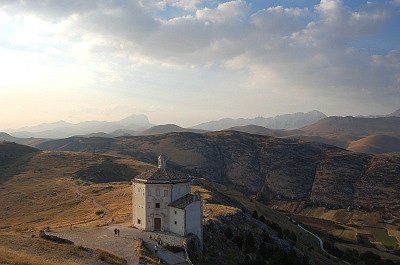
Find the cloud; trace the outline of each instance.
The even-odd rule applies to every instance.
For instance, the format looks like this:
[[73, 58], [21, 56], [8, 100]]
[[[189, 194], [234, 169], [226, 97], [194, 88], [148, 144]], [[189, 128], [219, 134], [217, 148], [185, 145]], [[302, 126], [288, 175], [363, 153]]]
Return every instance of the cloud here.
[[[257, 12], [251, 15], [251, 23], [253, 27], [254, 25], [254, 30], [264, 35], [276, 35], [284, 36], [298, 31], [304, 28], [308, 19], [311, 15], [311, 12], [309, 12], [308, 8], [285, 8], [281, 6], [274, 6]], [[269, 34], [265, 34], [266, 31]]]
[[386, 22], [389, 17], [390, 13], [387, 6], [368, 4], [363, 10], [353, 11], [349, 7], [345, 6], [341, 0], [321, 0], [320, 4], [315, 7], [315, 10], [318, 15], [317, 19], [308, 24], [306, 28], [293, 37], [303, 38], [303, 40], [310, 40], [314, 42], [323, 42], [328, 43], [334, 40], [335, 42], [342, 41], [346, 41], [365, 35], [373, 34], [378, 29]]
[[[37, 45], [47, 51], [60, 53], [81, 63], [88, 62], [99, 77], [104, 72], [108, 81], [129, 79], [129, 74], [135, 64], [161, 65], [175, 69], [193, 67], [200, 69], [215, 67], [221, 71], [233, 69], [247, 79], [247, 87], [243, 87], [243, 91], [254, 89], [260, 93], [272, 93], [283, 94], [293, 92], [342, 99], [350, 95], [357, 100], [361, 98], [371, 102], [377, 99], [394, 101], [399, 99], [398, 51], [393, 46], [393, 51], [387, 52], [365, 49], [356, 43], [366, 37], [373, 37], [393, 15], [394, 2], [376, 3], [366, 3], [357, 9], [347, 6], [341, 0], [321, 0], [318, 5], [305, 8], [271, 6], [251, 12], [251, 4], [243, 0], [235, 0], [222, 2], [195, 0], [188, 1], [176, 0], [133, 1], [114, 0], [62, 1], [58, 0], [8, 1], [2, 0], [0, 4], [0, 10], [8, 16], [0, 15], [0, 23], [9, 23], [9, 16], [36, 17], [49, 23], [28, 39], [30, 47]], [[173, 18], [161, 16], [159, 12], [168, 12], [170, 7], [181, 10]], [[13, 34], [14, 42], [9, 38], [3, 41], [16, 48], [16, 42], [23, 46], [23, 38], [18, 41], [17, 34]]]
[[203, 0], [142, 0], [140, 1], [139, 1], [142, 6], [148, 8], [156, 8], [162, 10], [166, 9], [169, 6], [180, 8], [189, 11], [196, 11], [198, 6], [199, 5], [205, 1]]
[[232, 23], [233, 21], [242, 19], [249, 9], [247, 3], [241, 0], [234, 0], [236, 1], [225, 2], [220, 4], [215, 8], [207, 8], [201, 9], [196, 11], [196, 19], [201, 20], [209, 21], [215, 23], [228, 23], [226, 22]]

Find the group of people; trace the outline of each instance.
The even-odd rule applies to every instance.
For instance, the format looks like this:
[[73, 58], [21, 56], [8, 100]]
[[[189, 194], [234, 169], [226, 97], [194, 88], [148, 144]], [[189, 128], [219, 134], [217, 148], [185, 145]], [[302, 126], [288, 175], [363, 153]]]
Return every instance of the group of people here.
[[115, 236], [119, 236], [120, 234], [120, 230], [117, 228], [115, 228], [114, 231]]
[[[158, 244], [154, 246], [154, 252], [156, 253], [158, 252], [158, 248], [159, 246], [161, 247], [163, 243], [161, 239], [162, 238], [155, 238], [155, 239], [157, 243]], [[150, 239], [153, 237], [149, 236]]]

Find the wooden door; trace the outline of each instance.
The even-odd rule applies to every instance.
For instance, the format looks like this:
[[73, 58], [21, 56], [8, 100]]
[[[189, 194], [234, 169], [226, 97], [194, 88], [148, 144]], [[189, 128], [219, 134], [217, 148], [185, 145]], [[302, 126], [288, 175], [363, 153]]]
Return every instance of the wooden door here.
[[154, 230], [157, 231], [161, 231], [161, 218], [154, 218]]

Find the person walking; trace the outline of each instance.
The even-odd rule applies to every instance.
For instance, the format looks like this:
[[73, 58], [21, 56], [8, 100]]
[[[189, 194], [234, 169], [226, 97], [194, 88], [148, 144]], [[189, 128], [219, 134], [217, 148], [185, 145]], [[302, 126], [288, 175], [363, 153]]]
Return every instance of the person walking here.
[[120, 234], [120, 229], [117, 229], [117, 236], [121, 235]]
[[157, 245], [155, 245], [154, 248], [154, 252], [157, 253], [158, 249]]
[[117, 228], [115, 228], [114, 231], [115, 237], [117, 234]]

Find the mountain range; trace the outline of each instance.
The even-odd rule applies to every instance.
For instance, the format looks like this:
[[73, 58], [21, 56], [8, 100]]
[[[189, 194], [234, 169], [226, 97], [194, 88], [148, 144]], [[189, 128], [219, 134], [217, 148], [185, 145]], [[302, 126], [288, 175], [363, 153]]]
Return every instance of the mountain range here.
[[75, 124], [63, 121], [53, 122], [55, 123], [45, 123], [34, 126], [20, 128], [13, 130], [7, 130], [12, 136], [20, 138], [28, 138], [32, 137], [37, 138], [61, 138], [70, 137], [76, 135], [83, 135], [102, 132], [108, 134], [117, 133], [122, 130], [137, 131], [141, 131], [149, 128], [153, 126], [149, 121], [146, 115], [135, 115], [135, 114], [118, 121], [108, 122], [110, 121], [86, 121]]
[[63, 138], [80, 135], [81, 136], [92, 136], [113, 137], [133, 135], [162, 134], [161, 133], [186, 131], [191, 132], [200, 132], [222, 130], [235, 126], [250, 125], [259, 125], [274, 129], [299, 128], [313, 123], [327, 116], [319, 111], [313, 111], [306, 113], [298, 113], [281, 115], [267, 118], [259, 117], [252, 119], [232, 119], [228, 118], [216, 121], [213, 121], [197, 125], [190, 128], [183, 128], [173, 124], [157, 125], [150, 123], [147, 115], [137, 115], [135, 114], [121, 120], [112, 122], [106, 121], [86, 121], [75, 124], [63, 121], [59, 121], [52, 123], [45, 123], [34, 126], [23, 127], [18, 129], [9, 129], [5, 131], [10, 135], [17, 138], [47, 138], [52, 139]]
[[[34, 147], [53, 138], [65, 138], [75, 136], [90, 138], [95, 137], [111, 138], [127, 136], [155, 135], [176, 132], [206, 133], [208, 130], [198, 128], [218, 129], [232, 131], [238, 131], [258, 135], [299, 139], [308, 142], [317, 142], [336, 146], [357, 152], [368, 153], [400, 152], [400, 117], [396, 116], [400, 110], [390, 114], [377, 117], [341, 117], [335, 116], [320, 118], [326, 115], [316, 111], [305, 113], [297, 113], [277, 116], [273, 118], [266, 118], [260, 117], [252, 119], [224, 119], [201, 124], [190, 128], [184, 128], [173, 124], [157, 125], [153, 126], [145, 115], [132, 115], [117, 122], [105, 122], [95, 121], [72, 124], [63, 121], [35, 126], [20, 128], [27, 131], [16, 131], [10, 134], [0, 132], [0, 141], [10, 141]], [[264, 124], [268, 121], [277, 124], [287, 124], [283, 127], [294, 127], [304, 123], [309, 125], [296, 129], [274, 129], [251, 123]], [[317, 119], [315, 123], [308, 123]]]
[[237, 119], [227, 118], [212, 121], [200, 124], [192, 127], [192, 128], [212, 131], [218, 131], [237, 126], [252, 125], [257, 125], [265, 127], [272, 129], [293, 129], [300, 128], [312, 124], [321, 119], [328, 117], [323, 113], [315, 110], [310, 112], [305, 113], [301, 112], [290, 114], [279, 115], [274, 117], [258, 117], [250, 119], [248, 118], [241, 118]]

